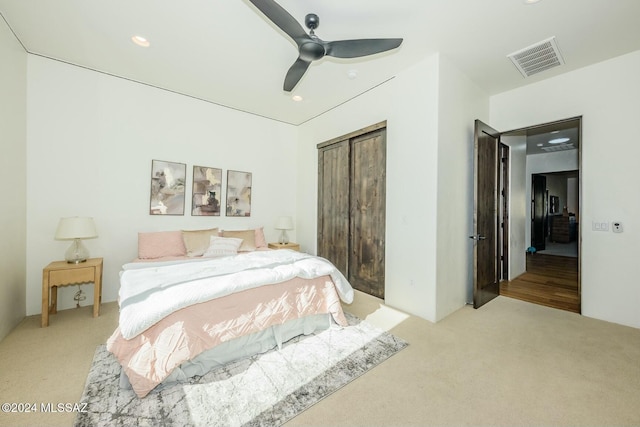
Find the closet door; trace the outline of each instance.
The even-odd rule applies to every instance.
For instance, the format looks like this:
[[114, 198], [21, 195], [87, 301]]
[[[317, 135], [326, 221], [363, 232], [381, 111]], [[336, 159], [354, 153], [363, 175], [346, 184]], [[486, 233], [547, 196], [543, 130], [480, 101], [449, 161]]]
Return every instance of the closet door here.
[[331, 261], [345, 276], [354, 288], [380, 298], [384, 298], [385, 276], [385, 220], [386, 198], [386, 121], [318, 145], [318, 225], [317, 254]]
[[318, 237], [317, 241], [318, 255], [331, 261], [345, 276], [349, 277], [348, 265], [349, 239], [349, 224], [350, 154], [349, 139], [320, 148], [318, 152]]
[[381, 129], [362, 136], [356, 137], [351, 140], [350, 228], [350, 250], [348, 263], [349, 271], [348, 278], [353, 287], [357, 289], [380, 298], [384, 298], [385, 270], [385, 236], [386, 184], [386, 129]]

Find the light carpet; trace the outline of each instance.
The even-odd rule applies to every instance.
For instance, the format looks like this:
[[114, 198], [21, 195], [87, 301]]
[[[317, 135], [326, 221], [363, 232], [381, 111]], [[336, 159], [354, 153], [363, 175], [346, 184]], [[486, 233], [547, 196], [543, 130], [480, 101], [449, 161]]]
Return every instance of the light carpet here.
[[103, 344], [97, 348], [80, 402], [87, 403], [87, 411], [78, 415], [75, 426], [279, 426], [374, 367], [405, 347], [408, 343], [345, 312], [350, 326], [345, 328], [334, 327], [316, 334], [297, 337], [283, 344], [282, 348], [230, 363], [201, 377], [195, 377], [188, 383], [160, 387], [141, 400], [132, 390], [124, 390], [119, 387], [120, 366]]

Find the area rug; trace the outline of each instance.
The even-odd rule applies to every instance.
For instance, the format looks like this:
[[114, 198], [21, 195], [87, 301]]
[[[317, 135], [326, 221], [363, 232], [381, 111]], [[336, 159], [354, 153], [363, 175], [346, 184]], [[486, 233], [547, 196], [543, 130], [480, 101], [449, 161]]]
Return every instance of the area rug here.
[[132, 390], [124, 390], [119, 387], [120, 366], [103, 344], [97, 348], [80, 403], [86, 403], [86, 412], [79, 413], [74, 426], [279, 426], [371, 369], [408, 345], [405, 341], [345, 312], [350, 326], [344, 328], [334, 327], [316, 334], [297, 337], [283, 344], [282, 348], [227, 364], [189, 382], [162, 387], [153, 391], [143, 399], [138, 398]]

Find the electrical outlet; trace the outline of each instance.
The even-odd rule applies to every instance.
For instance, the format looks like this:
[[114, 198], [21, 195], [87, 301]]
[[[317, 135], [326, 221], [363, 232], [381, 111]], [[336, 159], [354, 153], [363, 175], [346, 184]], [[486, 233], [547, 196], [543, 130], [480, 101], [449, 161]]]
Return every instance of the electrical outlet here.
[[613, 222], [612, 223], [612, 231], [615, 233], [622, 233], [623, 231], [623, 226], [621, 222], [619, 221], [615, 221]]

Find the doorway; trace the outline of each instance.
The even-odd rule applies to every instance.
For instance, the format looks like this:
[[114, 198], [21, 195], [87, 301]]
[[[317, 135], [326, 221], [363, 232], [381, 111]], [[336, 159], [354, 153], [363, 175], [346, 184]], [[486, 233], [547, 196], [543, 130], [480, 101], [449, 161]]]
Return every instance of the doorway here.
[[[493, 262], [504, 267], [498, 270], [500, 285], [498, 294], [580, 313], [580, 230], [581, 184], [580, 159], [581, 137], [581, 117], [558, 121], [506, 132], [490, 132], [496, 144], [509, 146], [510, 152], [508, 158], [507, 191], [495, 184], [497, 216], [496, 242], [504, 238], [497, 251], [501, 255]], [[474, 228], [474, 236], [483, 234]], [[474, 281], [474, 296], [476, 291], [476, 286]]]

